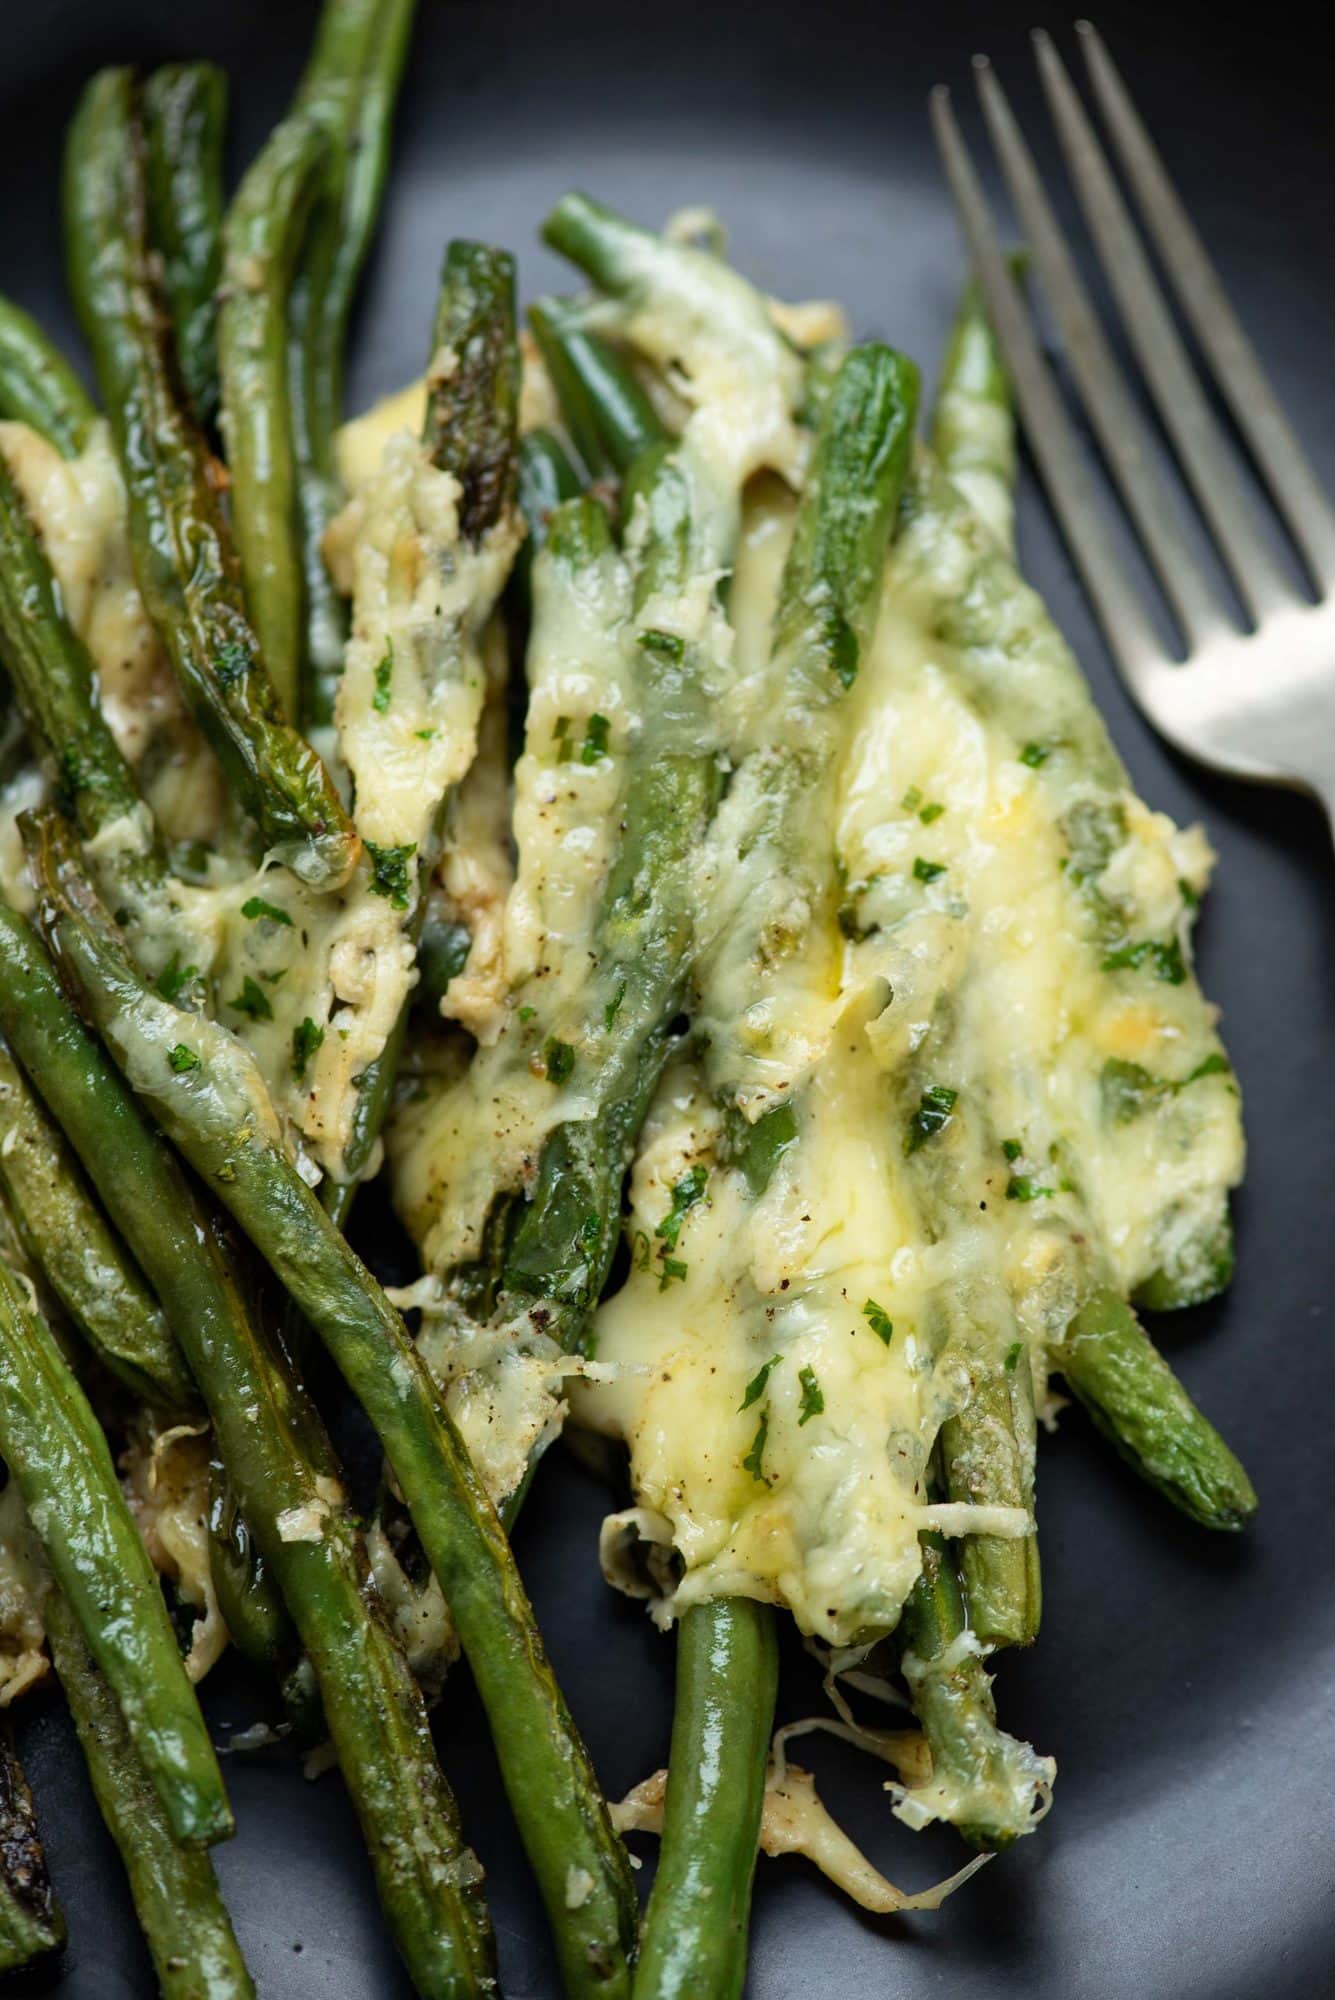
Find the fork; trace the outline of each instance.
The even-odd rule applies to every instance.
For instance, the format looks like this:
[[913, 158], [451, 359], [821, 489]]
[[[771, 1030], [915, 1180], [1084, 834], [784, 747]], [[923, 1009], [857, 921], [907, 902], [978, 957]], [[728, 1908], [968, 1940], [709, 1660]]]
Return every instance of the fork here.
[[1013, 273], [944, 85], [932, 92], [935, 136], [987, 307], [1003, 351], [1029, 445], [1117, 666], [1140, 709], [1162, 736], [1182, 754], [1225, 775], [1302, 790], [1319, 799], [1335, 829], [1335, 516], [1111, 59], [1092, 25], [1076, 25], [1092, 89], [1167, 279], [1314, 585], [1314, 604], [1292, 587], [1256, 528], [1222, 424], [1212, 409], [1093, 124], [1051, 38], [1040, 30], [1032, 36], [1040, 75], [1075, 191], [1155, 408], [1246, 614], [1249, 630], [1234, 623], [1183, 531], [1181, 512], [1157, 468], [1148, 424], [1104, 332], [1004, 91], [986, 57], [973, 62], [984, 117], [1094, 435], [1184, 641], [1181, 659], [1166, 651], [1138, 590], [1111, 545], [1094, 477], [1036, 333], [1027, 298]]

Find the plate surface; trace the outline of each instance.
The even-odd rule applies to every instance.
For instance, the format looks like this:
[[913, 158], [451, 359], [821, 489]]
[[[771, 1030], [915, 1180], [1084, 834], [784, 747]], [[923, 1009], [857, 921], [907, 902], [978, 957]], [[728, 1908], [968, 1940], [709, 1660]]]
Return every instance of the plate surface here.
[[[1209, 1541], [1136, 1486], [1071, 1410], [1039, 1463], [1047, 1618], [1034, 1653], [1001, 1661], [997, 1687], [1005, 1721], [1057, 1757], [1062, 1772], [1049, 1822], [935, 1915], [882, 1923], [852, 1911], [801, 1863], [761, 1861], [757, 1884], [751, 2000], [843, 1999], [1252, 2000], [1259, 1993], [1335, 1994], [1335, 1533], [1335, 1307], [1332, 864], [1324, 826], [1304, 802], [1201, 779], [1160, 748], [1123, 697], [1028, 473], [1019, 533], [1023, 562], [1076, 646], [1143, 795], [1181, 820], [1204, 819], [1221, 859], [1198, 950], [1247, 1097], [1252, 1168], [1237, 1207], [1239, 1272], [1228, 1299], [1157, 1328], [1185, 1380], [1244, 1455], [1263, 1498], [1259, 1523], [1243, 1544]], [[421, 369], [441, 248], [451, 233], [490, 237], [519, 251], [526, 294], [563, 282], [534, 229], [553, 197], [578, 183], [648, 222], [689, 201], [718, 207], [742, 267], [778, 294], [842, 298], [860, 332], [884, 334], [934, 368], [961, 272], [961, 253], [927, 131], [925, 92], [939, 79], [967, 86], [970, 51], [987, 47], [1050, 160], [1025, 38], [1032, 10], [1008, 5], [869, 9], [853, 4], [641, 8], [423, 0], [385, 224], [360, 319], [350, 386], [354, 406]], [[1335, 152], [1324, 87], [1295, 44], [1214, 10], [1109, 5], [1100, 20], [1319, 466], [1335, 487], [1335, 377], [1330, 356], [1329, 203]], [[80, 81], [97, 63], [211, 55], [232, 72], [237, 162], [247, 159], [287, 99], [310, 35], [313, 6], [242, 0], [192, 7], [151, 0], [32, 0], [0, 21], [0, 283], [74, 344], [61, 288], [56, 209], [59, 137]], [[243, 1944], [267, 2000], [396, 2000], [408, 1990], [384, 1934], [350, 1810], [333, 1775], [311, 1786], [277, 1753], [227, 1762], [240, 1833], [216, 1858]], [[672, 1647], [601, 1584], [595, 1556], [604, 1493], [558, 1451], [544, 1467], [515, 1539], [558, 1669], [610, 1793], [617, 1794], [665, 1759], [670, 1716]], [[57, 1697], [26, 1705], [20, 1733], [72, 1939], [59, 1981], [25, 1988], [77, 2000], [139, 2000], [153, 1989], [114, 1852], [102, 1831]], [[555, 1973], [470, 1685], [459, 1672], [439, 1712], [440, 1748], [490, 1879], [505, 1989], [511, 2000], [556, 2000]], [[952, 1837], [910, 1835], [891, 1820], [876, 1765], [818, 1743], [810, 1749], [825, 1795], [887, 1874], [918, 1887], [959, 1865]], [[229, 1666], [209, 1681], [204, 1705], [220, 1738], [273, 1708], [266, 1690]], [[780, 1703], [785, 1720], [819, 1709], [817, 1675], [793, 1644]], [[360, 1225], [367, 1251], [392, 1255], [389, 1223], [368, 1212]]]

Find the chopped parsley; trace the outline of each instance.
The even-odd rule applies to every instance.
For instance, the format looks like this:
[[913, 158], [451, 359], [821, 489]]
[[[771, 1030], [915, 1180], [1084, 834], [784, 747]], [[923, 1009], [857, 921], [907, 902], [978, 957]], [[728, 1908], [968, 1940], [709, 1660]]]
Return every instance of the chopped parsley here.
[[1200, 896], [1188, 881], [1184, 878], [1179, 878], [1177, 885], [1186, 909], [1194, 911], [1200, 907]]
[[749, 1127], [739, 1117], [740, 1136], [735, 1139], [734, 1151], [751, 1195], [757, 1199], [764, 1194], [781, 1158], [797, 1138], [796, 1116], [791, 1105], [785, 1102], [772, 1106]]
[[655, 1234], [664, 1241], [669, 1250], [676, 1250], [686, 1212], [703, 1198], [707, 1182], [707, 1170], [698, 1163], [689, 1169], [673, 1187], [671, 1206], [656, 1228]]
[[382, 846], [366, 839], [363, 844], [371, 862], [372, 872], [371, 889], [374, 894], [387, 898], [394, 909], [405, 910], [409, 907], [410, 889], [408, 864], [416, 851], [416, 843]]
[[424, 742], [430, 742], [435, 740], [438, 733], [436, 729], [428, 727], [413, 731], [415, 738]]
[[304, 1079], [311, 1059], [323, 1044], [326, 1032], [308, 1015], [294, 1028], [292, 1036], [292, 1069], [295, 1080], [300, 1084]]
[[613, 998], [606, 1005], [604, 1011], [604, 1025], [605, 1031], [610, 1031], [619, 1013], [627, 992], [627, 982], [623, 979], [619, 984]]
[[915, 786], [910, 786], [904, 794], [901, 800], [901, 808], [905, 811], [911, 813], [917, 811], [921, 805], [923, 796], [920, 790]]
[[253, 895], [242, 904], [241, 914], [245, 919], [254, 920], [262, 918], [281, 925], [292, 927], [292, 919], [287, 911], [257, 895]]
[[1125, 945], [1107, 954], [1102, 961], [1101, 970], [1137, 969], [1148, 963], [1152, 968], [1157, 979], [1175, 985], [1183, 984], [1187, 975], [1180, 943], [1175, 939], [1169, 941], [1141, 940]]
[[1192, 1083], [1204, 1077], [1231, 1074], [1230, 1065], [1221, 1052], [1215, 1051], [1206, 1057], [1184, 1078], [1175, 1080], [1157, 1077], [1140, 1065], [1125, 1059], [1111, 1058], [1105, 1063], [1100, 1074], [1100, 1092], [1105, 1115], [1115, 1124], [1127, 1124], [1156, 1104], [1172, 1097]]
[[904, 1143], [905, 1154], [910, 1155], [948, 1126], [958, 1099], [958, 1092], [949, 1086], [933, 1085], [924, 1092], [918, 1109], [910, 1121]]
[[799, 1369], [799, 1382], [801, 1389], [801, 1401], [798, 1422], [799, 1428], [824, 1411], [824, 1398], [814, 1371], [809, 1365]]
[[201, 1067], [201, 1060], [196, 1053], [183, 1043], [178, 1043], [171, 1048], [168, 1053], [169, 1066], [175, 1074], [183, 1074]]
[[180, 952], [176, 951], [158, 976], [156, 983], [158, 992], [169, 1001], [175, 1001], [183, 989], [199, 976], [199, 968], [192, 964], [181, 966]]
[[518, 1011], [518, 1017], [521, 1023], [526, 1023], [535, 1017], [537, 1011], [534, 1006], [527, 1004], [520, 1007]]
[[595, 713], [589, 717], [581, 753], [581, 762], [586, 765], [592, 765], [608, 755], [608, 747], [610, 739], [610, 722], [605, 716]]
[[559, 746], [557, 761], [563, 764], [572, 760], [574, 747], [569, 735], [570, 727], [570, 718], [563, 715], [557, 718], [553, 728], [553, 739]]
[[1020, 1157], [1023, 1149], [1020, 1140], [1010, 1138], [1002, 1141], [1002, 1152], [1008, 1162], [1013, 1162]]
[[644, 652], [664, 661], [678, 662], [684, 657], [685, 643], [680, 635], [657, 629], [651, 628], [639, 633], [637, 643]]
[[564, 1083], [572, 1075], [576, 1061], [576, 1051], [572, 1045], [555, 1037], [549, 1037], [544, 1045], [542, 1055], [546, 1075], [549, 1081], [558, 1085]]
[[945, 813], [946, 807], [941, 802], [928, 802], [919, 809], [918, 817], [923, 825], [929, 825]]
[[1004, 1359], [1004, 1368], [1006, 1373], [1014, 1373], [1024, 1350], [1022, 1341], [1017, 1340], [1009, 1346]]
[[888, 1346], [892, 1339], [894, 1331], [893, 1322], [883, 1308], [873, 1299], [868, 1297], [862, 1308], [863, 1315], [867, 1320], [873, 1332]]
[[766, 1411], [761, 1416], [751, 1446], [742, 1461], [743, 1467], [759, 1482], [768, 1484], [763, 1469], [763, 1456], [768, 1432], [768, 1415]]
[[255, 979], [247, 975], [243, 980], [241, 992], [227, 1003], [232, 1008], [247, 1015], [252, 1021], [273, 1020], [273, 1009], [268, 997]]
[[946, 864], [929, 860], [920, 856], [915, 858], [913, 866], [913, 876], [919, 881], [925, 884], [929, 884], [947, 872]]
[[664, 1257], [659, 1266], [659, 1292], [665, 1291], [673, 1280], [684, 1281], [688, 1273], [688, 1265], [683, 1261], [670, 1257]]
[[1058, 1190], [1044, 1186], [1028, 1175], [1010, 1176], [1006, 1190], [1006, 1199], [1025, 1203], [1042, 1198], [1051, 1198]]
[[1046, 762], [1051, 753], [1051, 748], [1036, 742], [1028, 742], [1019, 753], [1019, 761], [1030, 768], [1036, 769]]
[[376, 666], [374, 675], [375, 687], [372, 702], [373, 710], [382, 715], [388, 711], [392, 702], [393, 649], [392, 640], [387, 640], [385, 654]]
[[775, 1354], [766, 1361], [747, 1385], [742, 1402], [739, 1406], [739, 1413], [743, 1412], [754, 1404], [764, 1392], [771, 1371], [779, 1362], [782, 1356]]

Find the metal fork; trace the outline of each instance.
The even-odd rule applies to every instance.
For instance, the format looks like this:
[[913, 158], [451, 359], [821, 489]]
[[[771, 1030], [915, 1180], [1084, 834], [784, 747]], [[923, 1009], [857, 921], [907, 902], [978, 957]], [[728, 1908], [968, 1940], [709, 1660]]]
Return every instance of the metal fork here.
[[1151, 397], [1251, 623], [1245, 632], [1233, 622], [1183, 532], [1180, 513], [1155, 464], [1149, 429], [1101, 326], [1003, 90], [985, 57], [974, 61], [985, 119], [1074, 378], [1107, 465], [1185, 640], [1185, 658], [1170, 657], [1113, 547], [1093, 478], [1007, 258], [944, 86], [931, 96], [936, 137], [982, 290], [1008, 365], [1028, 442], [1117, 664], [1141, 711], [1176, 749], [1217, 771], [1309, 792], [1321, 801], [1335, 832], [1335, 516], [1109, 55], [1091, 25], [1076, 26], [1094, 94], [1164, 270], [1315, 587], [1315, 605], [1291, 587], [1257, 530], [1223, 428], [1212, 410], [1093, 126], [1051, 38], [1040, 31], [1033, 38], [1040, 74], [1075, 190]]

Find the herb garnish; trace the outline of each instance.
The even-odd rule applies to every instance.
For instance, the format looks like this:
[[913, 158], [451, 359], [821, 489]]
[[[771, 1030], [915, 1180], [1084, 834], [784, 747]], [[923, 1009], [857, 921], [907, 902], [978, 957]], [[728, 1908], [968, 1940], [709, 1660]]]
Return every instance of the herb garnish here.
[[291, 927], [293, 920], [287, 911], [257, 895], [248, 898], [242, 905], [241, 915], [248, 920], [263, 918], [280, 925]]
[[893, 1322], [883, 1308], [873, 1299], [869, 1297], [864, 1303], [862, 1311], [874, 1333], [888, 1346], [892, 1339], [894, 1331]]
[[814, 1371], [809, 1365], [799, 1369], [799, 1382], [802, 1392], [798, 1426], [802, 1428], [810, 1419], [824, 1412], [824, 1398]]
[[254, 978], [247, 976], [243, 979], [241, 992], [227, 1003], [232, 1008], [247, 1015], [253, 1021], [273, 1020], [273, 1009], [268, 997]]
[[417, 850], [414, 842], [400, 845], [380, 846], [369, 840], [364, 840], [363, 845], [371, 861], [372, 875], [370, 886], [373, 893], [388, 899], [394, 909], [407, 910], [410, 901], [408, 863]]
[[919, 1107], [911, 1120], [905, 1137], [904, 1148], [906, 1156], [916, 1152], [923, 1144], [943, 1131], [950, 1122], [958, 1097], [958, 1092], [949, 1086], [933, 1085], [924, 1091]]

